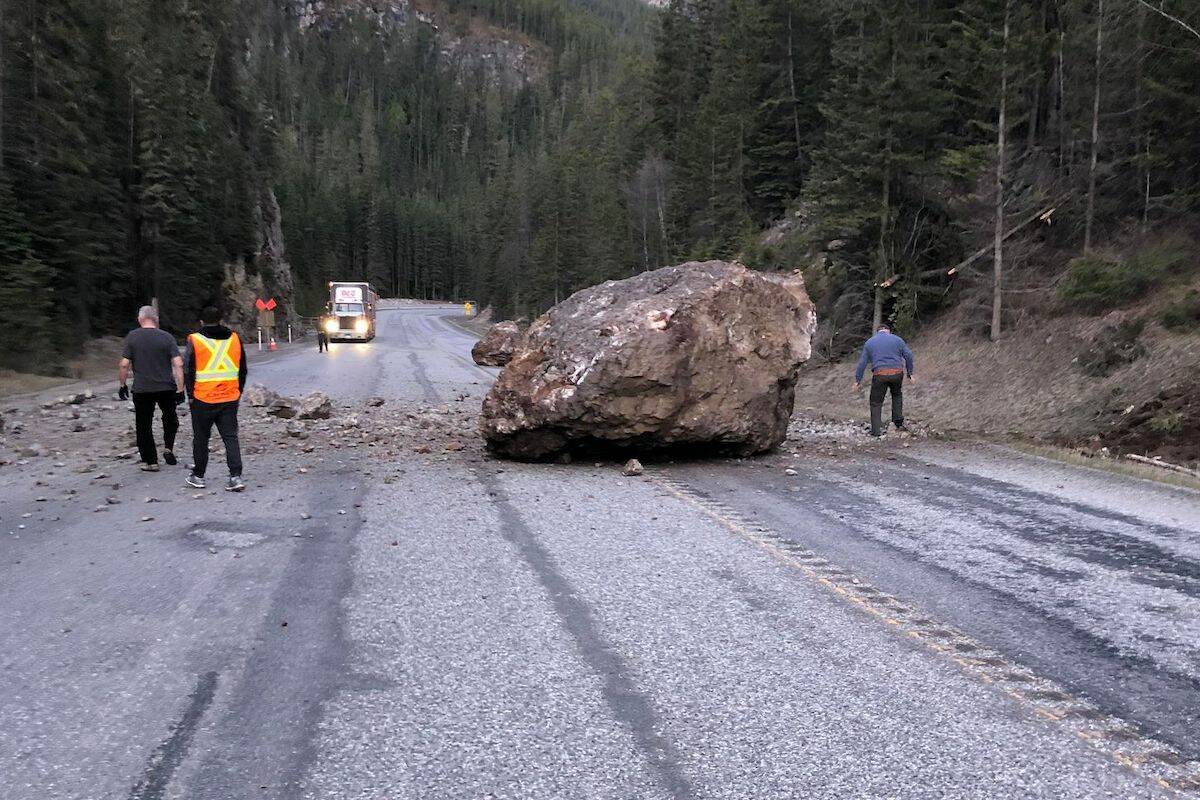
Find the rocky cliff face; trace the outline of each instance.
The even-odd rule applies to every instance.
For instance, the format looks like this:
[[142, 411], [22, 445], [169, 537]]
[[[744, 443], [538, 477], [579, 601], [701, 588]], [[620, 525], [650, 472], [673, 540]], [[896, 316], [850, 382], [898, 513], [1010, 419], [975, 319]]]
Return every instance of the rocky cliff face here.
[[298, 326], [299, 319], [294, 308], [295, 289], [293, 273], [287, 259], [281, 224], [280, 209], [273, 191], [268, 187], [263, 187], [256, 210], [256, 225], [258, 236], [256, 252], [248, 259], [242, 259], [226, 265], [223, 288], [226, 301], [226, 320], [232, 327], [248, 332], [257, 326], [256, 298], [275, 298], [279, 305], [275, 314], [277, 326], [283, 331], [289, 322]]
[[381, 33], [409, 35], [421, 25], [433, 31], [439, 46], [439, 52], [446, 65], [456, 73], [461, 81], [481, 73], [488, 85], [517, 88], [545, 77], [548, 61], [546, 48], [513, 31], [493, 25], [476, 16], [465, 22], [460, 18], [452, 24], [446, 8], [426, 0], [291, 0], [290, 9], [301, 31], [327, 31], [354, 18], [371, 20]]
[[413, 6], [409, 0], [291, 0], [291, 10], [303, 32], [312, 28], [328, 29], [355, 15], [361, 15], [373, 19], [381, 29], [403, 28], [413, 20]]

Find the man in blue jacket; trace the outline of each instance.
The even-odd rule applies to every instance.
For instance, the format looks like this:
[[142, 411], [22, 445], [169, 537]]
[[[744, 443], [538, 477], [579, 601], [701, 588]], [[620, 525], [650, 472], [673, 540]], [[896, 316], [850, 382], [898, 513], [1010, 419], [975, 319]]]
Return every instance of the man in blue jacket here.
[[869, 398], [872, 436], [883, 436], [882, 409], [884, 398], [890, 390], [892, 422], [898, 430], [904, 430], [902, 387], [905, 375], [913, 381], [914, 361], [912, 352], [903, 339], [892, 333], [886, 325], [880, 325], [876, 332], [865, 344], [857, 364], [854, 390], [860, 392], [866, 367], [871, 365], [872, 379]]

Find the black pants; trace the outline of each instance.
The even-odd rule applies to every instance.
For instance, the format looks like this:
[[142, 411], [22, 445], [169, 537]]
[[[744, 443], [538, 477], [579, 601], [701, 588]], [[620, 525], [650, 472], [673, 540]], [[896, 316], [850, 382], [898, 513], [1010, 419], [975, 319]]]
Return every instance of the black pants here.
[[148, 464], [158, 464], [158, 455], [152, 429], [155, 405], [161, 410], [164, 444], [165, 450], [173, 450], [179, 425], [175, 402], [176, 393], [171, 391], [134, 393], [132, 395], [135, 411], [135, 419], [136, 441], [141, 461]]
[[873, 375], [871, 384], [870, 395], [871, 433], [876, 436], [883, 434], [882, 413], [882, 407], [885, 396], [890, 390], [891, 398], [891, 413], [892, 421], [898, 428], [904, 424], [902, 387], [904, 374], [893, 375]]
[[328, 350], [329, 343], [328, 336], [325, 332], [322, 331], [317, 333], [317, 339], [319, 352], [326, 351]]
[[238, 401], [215, 404], [193, 401], [191, 405], [191, 414], [193, 433], [193, 444], [194, 474], [198, 477], [204, 477], [207, 468], [209, 457], [208, 445], [212, 429], [215, 425], [224, 444], [230, 477], [240, 476], [243, 468], [238, 437]]

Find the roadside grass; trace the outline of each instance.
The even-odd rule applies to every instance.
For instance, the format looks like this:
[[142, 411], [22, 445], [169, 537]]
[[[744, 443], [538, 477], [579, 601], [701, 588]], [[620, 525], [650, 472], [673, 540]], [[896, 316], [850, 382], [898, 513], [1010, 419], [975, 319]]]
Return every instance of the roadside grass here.
[[1108, 458], [1082, 455], [1080, 451], [1074, 449], [1011, 439], [1003, 444], [1018, 451], [1072, 466], [1086, 467], [1127, 477], [1142, 479], [1196, 491], [1200, 491], [1200, 480], [1183, 474], [1117, 458]]
[[5, 398], [34, 393], [79, 382], [79, 378], [56, 376], [50, 376], [18, 372], [8, 369], [0, 369], [0, 398]]

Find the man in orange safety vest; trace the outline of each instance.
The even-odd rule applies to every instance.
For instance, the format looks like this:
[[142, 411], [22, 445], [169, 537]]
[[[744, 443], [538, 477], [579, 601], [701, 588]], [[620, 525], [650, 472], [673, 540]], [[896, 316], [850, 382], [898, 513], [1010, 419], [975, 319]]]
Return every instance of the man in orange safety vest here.
[[208, 444], [214, 424], [224, 444], [229, 474], [226, 491], [241, 492], [247, 487], [241, 475], [243, 468], [240, 451], [237, 414], [241, 393], [244, 388], [247, 374], [246, 356], [238, 335], [220, 322], [220, 315], [216, 308], [208, 307], [201, 312], [199, 331], [188, 336], [184, 360], [185, 384], [190, 403], [193, 434], [193, 468], [186, 480], [187, 485], [197, 488], [205, 488], [204, 480], [209, 458]]

